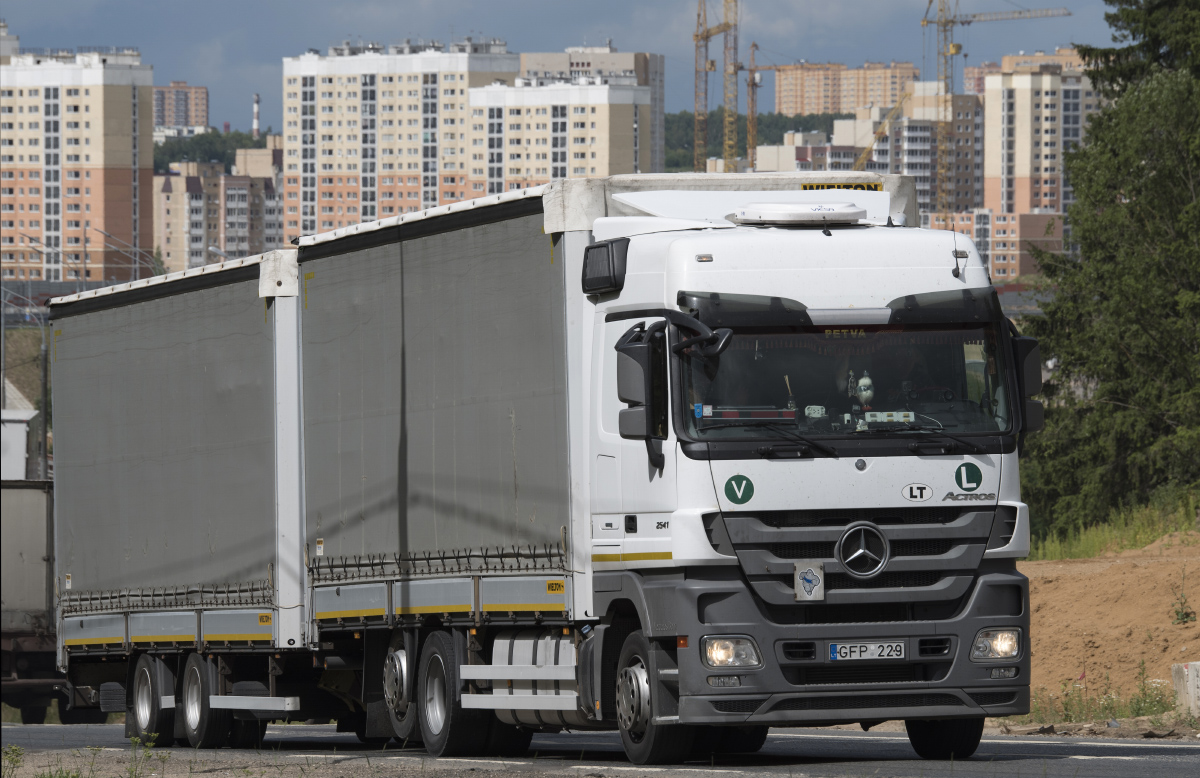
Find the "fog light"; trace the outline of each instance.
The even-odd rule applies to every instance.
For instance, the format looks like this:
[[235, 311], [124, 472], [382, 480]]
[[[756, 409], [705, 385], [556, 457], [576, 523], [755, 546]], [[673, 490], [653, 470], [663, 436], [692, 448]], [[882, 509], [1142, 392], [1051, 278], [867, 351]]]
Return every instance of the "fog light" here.
[[709, 676], [707, 679], [708, 684], [713, 687], [721, 688], [740, 687], [740, 676]]
[[760, 665], [759, 655], [754, 641], [747, 637], [713, 637], [704, 639], [704, 649], [703, 653], [706, 663], [713, 667], [752, 667]]
[[978, 633], [974, 641], [971, 656], [972, 660], [1001, 659], [1015, 658], [1020, 652], [1020, 640], [1021, 632], [1017, 629], [1003, 629], [999, 630], [983, 630]]
[[995, 679], [1011, 679], [1017, 676], [1017, 667], [998, 667], [990, 669], [990, 678]]

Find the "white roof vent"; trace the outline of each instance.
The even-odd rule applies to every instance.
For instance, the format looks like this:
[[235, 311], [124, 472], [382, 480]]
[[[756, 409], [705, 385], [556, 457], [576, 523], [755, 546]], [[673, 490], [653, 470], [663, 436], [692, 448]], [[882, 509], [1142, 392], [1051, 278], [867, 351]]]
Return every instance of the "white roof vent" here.
[[853, 224], [867, 217], [867, 211], [850, 202], [826, 202], [824, 203], [753, 203], [738, 208], [726, 218], [738, 224], [819, 225]]

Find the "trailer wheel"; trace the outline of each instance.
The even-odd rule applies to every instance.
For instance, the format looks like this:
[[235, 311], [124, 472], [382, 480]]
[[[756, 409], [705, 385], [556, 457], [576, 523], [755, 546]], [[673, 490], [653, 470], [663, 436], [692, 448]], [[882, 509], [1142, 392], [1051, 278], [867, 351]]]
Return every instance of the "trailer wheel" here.
[[184, 668], [183, 691], [184, 728], [190, 746], [194, 748], [218, 748], [226, 745], [230, 729], [229, 715], [227, 711], [209, 708], [209, 699], [215, 692], [215, 674], [209, 664], [200, 654], [191, 653]]
[[387, 703], [396, 741], [402, 745], [421, 745], [421, 730], [418, 720], [418, 712], [419, 706], [414, 699], [416, 685], [409, 671], [414, 664], [406, 648], [404, 633], [400, 630], [396, 630], [390, 640], [383, 674], [384, 698]]
[[47, 706], [24, 706], [20, 708], [20, 715], [22, 724], [44, 724], [47, 713]]
[[692, 746], [695, 732], [694, 728], [686, 725], [663, 725], [653, 723], [653, 681], [650, 677], [650, 645], [642, 630], [630, 633], [625, 641], [618, 661], [616, 684], [616, 706], [618, 726], [625, 752], [632, 763], [643, 765], [679, 762], [686, 757]]
[[979, 746], [984, 726], [984, 718], [937, 720], [906, 720], [905, 724], [910, 743], [920, 757], [931, 760], [966, 759], [973, 755]]
[[132, 703], [127, 715], [132, 717], [134, 730], [143, 743], [149, 743], [153, 740], [160, 745], [164, 745], [173, 738], [174, 728], [174, 706], [164, 709], [161, 702], [164, 696], [175, 697], [174, 683], [170, 689], [164, 688], [164, 675], [158, 659], [148, 654], [142, 654], [135, 665], [132, 689]]
[[455, 699], [460, 683], [458, 672], [460, 662], [454, 649], [453, 639], [448, 632], [434, 631], [426, 639], [419, 666], [417, 705], [420, 709], [419, 720], [423, 743], [430, 754], [438, 757], [470, 755], [481, 752], [486, 744], [488, 725], [484, 712], [462, 709], [460, 701]]

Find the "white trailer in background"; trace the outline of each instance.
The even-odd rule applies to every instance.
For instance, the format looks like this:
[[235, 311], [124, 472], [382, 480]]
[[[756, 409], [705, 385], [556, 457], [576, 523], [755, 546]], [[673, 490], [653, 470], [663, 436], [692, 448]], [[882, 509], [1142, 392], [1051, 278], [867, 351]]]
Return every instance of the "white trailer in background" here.
[[128, 731], [205, 747], [256, 743], [269, 719], [331, 717], [364, 740], [420, 741], [432, 754], [522, 753], [535, 730], [617, 729], [633, 762], [667, 762], [697, 751], [756, 750], [771, 726], [906, 719], [914, 747], [927, 758], [967, 757], [977, 746], [984, 716], [1026, 713], [1029, 704], [1028, 589], [1014, 562], [1028, 552], [1029, 514], [1020, 500], [1017, 455], [1021, 435], [1040, 426], [1038, 349], [1007, 323], [972, 241], [953, 232], [918, 230], [912, 179], [863, 173], [634, 177], [565, 181], [304, 237], [299, 247], [53, 301], [60, 662], [80, 703], [128, 713]]

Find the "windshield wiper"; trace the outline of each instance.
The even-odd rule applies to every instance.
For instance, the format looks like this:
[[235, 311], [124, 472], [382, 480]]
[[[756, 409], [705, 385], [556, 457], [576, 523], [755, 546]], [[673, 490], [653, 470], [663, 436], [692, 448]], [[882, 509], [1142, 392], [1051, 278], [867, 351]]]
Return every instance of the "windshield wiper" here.
[[946, 432], [943, 427], [934, 427], [927, 425], [920, 425], [912, 423], [908, 423], [903, 426], [896, 428], [878, 428], [858, 431], [859, 433], [863, 432], [880, 433], [904, 431], [926, 432], [947, 438], [960, 444], [973, 453], [978, 453], [983, 452], [981, 448], [968, 440]]
[[[749, 418], [745, 419], [721, 421], [715, 423], [699, 426], [700, 430], [741, 426], [757, 426], [766, 427], [781, 433], [786, 437], [820, 451], [835, 458], [839, 458], [836, 450], [830, 447], [815, 441], [801, 434], [780, 421], [773, 419]], [[773, 453], [768, 446], [759, 449], [759, 453]]]

